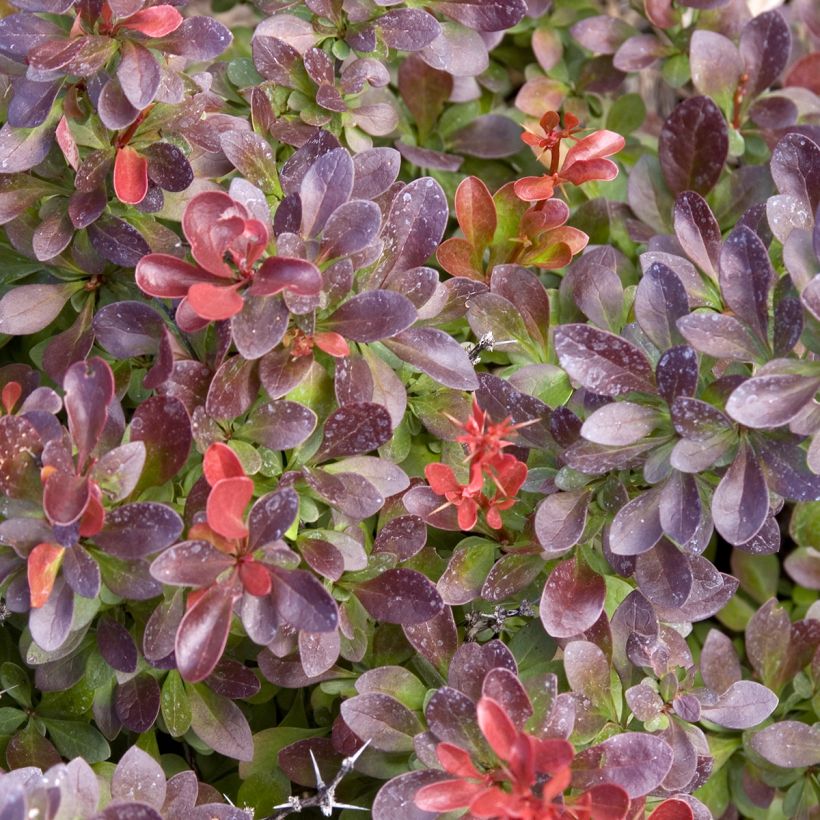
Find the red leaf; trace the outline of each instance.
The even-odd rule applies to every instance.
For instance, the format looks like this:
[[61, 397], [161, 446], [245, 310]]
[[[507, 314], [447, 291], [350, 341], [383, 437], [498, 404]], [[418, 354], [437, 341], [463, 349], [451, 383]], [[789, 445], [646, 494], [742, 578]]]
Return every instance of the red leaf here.
[[655, 808], [649, 816], [647, 820], [691, 820], [695, 816], [692, 809], [684, 800], [670, 799], [665, 801]]
[[206, 507], [207, 521], [211, 528], [220, 535], [230, 539], [244, 538], [249, 534], [244, 522], [244, 511], [254, 492], [254, 485], [252, 480], [246, 477], [236, 477], [221, 480], [214, 485], [209, 495]]
[[102, 530], [105, 520], [105, 511], [98, 496], [99, 490], [96, 484], [92, 484], [88, 504], [80, 520], [80, 528], [79, 532], [82, 537], [90, 537], [95, 535]]
[[187, 301], [191, 309], [201, 318], [216, 321], [227, 319], [239, 313], [244, 306], [244, 300], [236, 291], [240, 284], [222, 287], [208, 283], [198, 283], [189, 288]]
[[508, 760], [518, 735], [517, 731], [511, 719], [499, 704], [493, 699], [484, 696], [479, 701], [477, 707], [477, 720], [481, 730], [495, 754], [502, 760]]
[[47, 601], [53, 588], [62, 560], [64, 549], [56, 544], [46, 543], [40, 543], [29, 553], [27, 569], [32, 608], [42, 607]]
[[217, 277], [196, 266], [168, 254], [153, 253], [142, 257], [137, 264], [135, 274], [137, 286], [146, 294], [161, 298], [181, 298], [186, 296], [190, 287], [203, 282], [211, 283], [221, 281]]
[[[595, 820], [623, 820], [630, 806], [630, 799], [625, 790], [615, 784], [599, 784], [586, 791], [584, 795], [589, 799], [589, 807]], [[678, 815], [670, 815], [666, 820], [675, 820]], [[692, 818], [691, 809], [689, 809], [689, 817]], [[684, 815], [680, 815], [680, 820], [684, 820]]]
[[437, 812], [447, 812], [467, 807], [480, 794], [488, 788], [483, 784], [459, 780], [447, 780], [439, 783], [428, 784], [420, 789], [417, 793], [414, 800], [416, 806], [424, 811]]
[[155, 38], [163, 37], [173, 32], [181, 25], [183, 18], [177, 9], [170, 5], [159, 5], [142, 10], [120, 22], [119, 27], [138, 31], [150, 37]]
[[2, 400], [2, 404], [6, 414], [10, 414], [22, 394], [22, 387], [17, 381], [10, 381], [3, 387], [1, 396]]
[[491, 195], [485, 184], [476, 177], [467, 177], [459, 185], [455, 194], [455, 209], [459, 224], [467, 240], [473, 247], [482, 249], [491, 243], [496, 229], [497, 222], [496, 209]]
[[548, 175], [537, 177], [525, 177], [516, 181], [514, 185], [514, 189], [516, 196], [525, 201], [532, 201], [547, 200], [552, 196], [554, 188], [554, 180], [552, 176]]
[[463, 777], [480, 778], [480, 774], [475, 767], [468, 752], [452, 743], [442, 742], [437, 745], [436, 750], [438, 759], [442, 766], [448, 774]]
[[340, 358], [350, 355], [350, 349], [346, 340], [340, 334], [330, 331], [317, 333], [313, 336], [313, 340], [316, 346], [333, 357]]
[[535, 761], [536, 769], [539, 773], [553, 774], [562, 768], [570, 765], [574, 757], [574, 748], [568, 741], [556, 738], [546, 738], [548, 739], [537, 740], [534, 751], [536, 759]]
[[80, 160], [78, 147], [74, 139], [69, 127], [65, 116], [62, 116], [58, 124], [55, 133], [56, 140], [67, 162], [76, 172], [79, 167]]
[[136, 151], [128, 146], [118, 149], [115, 160], [113, 178], [115, 191], [119, 200], [127, 204], [137, 204], [143, 200], [148, 190], [148, 167], [147, 160]]
[[206, 452], [203, 461], [203, 472], [208, 483], [212, 488], [221, 480], [246, 476], [245, 472], [239, 459], [234, 451], [226, 445], [218, 442], [211, 445]]
[[271, 590], [272, 583], [270, 574], [263, 564], [255, 561], [250, 561], [240, 565], [239, 572], [239, 576], [242, 583], [248, 593], [255, 596], [266, 596]]

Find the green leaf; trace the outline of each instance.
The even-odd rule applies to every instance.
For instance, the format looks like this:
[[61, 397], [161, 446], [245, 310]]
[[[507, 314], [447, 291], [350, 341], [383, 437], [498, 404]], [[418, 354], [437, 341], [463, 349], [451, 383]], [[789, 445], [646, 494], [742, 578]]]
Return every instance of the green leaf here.
[[31, 699], [31, 686], [28, 674], [19, 665], [9, 662], [5, 662], [0, 667], [0, 687], [4, 693], [26, 708], [31, 708], [32, 704]]
[[91, 765], [105, 760], [110, 756], [111, 752], [108, 742], [97, 729], [85, 722], [47, 718], [42, 718], [50, 738], [62, 756], [66, 758], [82, 757]]
[[164, 682], [161, 691], [161, 713], [170, 734], [174, 737], [179, 737], [185, 734], [191, 726], [191, 705], [181, 677], [176, 670], [171, 670]]
[[606, 128], [622, 135], [627, 135], [638, 129], [643, 123], [646, 116], [646, 107], [640, 95], [635, 93], [631, 93], [619, 97], [610, 108], [607, 115]]
[[11, 707], [2, 707], [0, 710], [0, 735], [10, 735], [26, 721], [27, 715], [21, 710]]

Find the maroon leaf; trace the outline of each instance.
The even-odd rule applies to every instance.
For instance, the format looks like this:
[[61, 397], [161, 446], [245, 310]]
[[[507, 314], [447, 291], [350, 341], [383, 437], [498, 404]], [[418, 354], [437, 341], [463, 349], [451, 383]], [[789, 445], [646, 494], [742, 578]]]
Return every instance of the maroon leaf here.
[[452, 612], [449, 607], [444, 607], [440, 613], [426, 621], [414, 624], [403, 624], [403, 631], [409, 643], [421, 656], [425, 658], [444, 676], [458, 645], [458, 634]]
[[720, 694], [727, 690], [731, 685], [741, 679], [741, 669], [737, 654], [731, 641], [727, 636], [712, 628], [708, 633], [701, 652], [700, 665], [701, 675], [706, 686], [710, 689]]
[[337, 605], [316, 577], [307, 572], [298, 570], [287, 570], [271, 567], [274, 600], [277, 610], [281, 617], [298, 629], [310, 632], [328, 632], [336, 629], [339, 621]]
[[381, 224], [381, 212], [375, 203], [363, 200], [351, 200], [340, 206], [330, 215], [324, 228], [320, 250], [321, 256], [326, 259], [335, 259], [357, 253], [370, 246], [376, 238]]
[[655, 489], [641, 493], [620, 509], [613, 520], [610, 532], [610, 549], [617, 555], [639, 555], [653, 548], [663, 535], [663, 531], [660, 518], [660, 493]]
[[78, 448], [78, 463], [82, 468], [99, 441], [108, 418], [109, 406], [114, 396], [114, 378], [110, 367], [103, 359], [96, 357], [86, 362], [79, 362], [71, 366], [66, 373], [63, 384], [65, 393], [64, 402], [67, 412], [70, 432]]
[[820, 731], [813, 726], [794, 720], [785, 720], [772, 724], [754, 735], [751, 740], [751, 745], [754, 750], [769, 762], [782, 768], [799, 768], [815, 766], [820, 760]]
[[129, 268], [135, 267], [141, 258], [150, 251], [148, 244], [139, 232], [129, 224], [115, 217], [109, 216], [102, 216], [92, 225], [88, 227], [88, 235], [94, 249], [106, 260], [116, 265]]
[[709, 312], [698, 312], [683, 317], [677, 321], [678, 330], [690, 345], [700, 352], [718, 358], [728, 358], [743, 361], [753, 361], [766, 354], [760, 339], [751, 332], [748, 327], [733, 316]]
[[354, 169], [349, 153], [343, 149], [335, 149], [320, 156], [307, 172], [302, 180], [299, 191], [302, 207], [302, 220], [301, 227], [303, 235], [312, 237], [320, 234], [332, 213], [349, 199], [352, 191]]
[[763, 685], [752, 681], [737, 681], [713, 701], [702, 702], [701, 711], [703, 718], [726, 728], [737, 729], [747, 729], [757, 725], [769, 717], [778, 704], [778, 697]]
[[742, 442], [735, 458], [715, 491], [712, 503], [712, 513], [716, 529], [730, 544], [740, 544], [752, 538], [764, 524], [769, 509], [767, 485], [757, 457], [747, 442]]
[[125, 40], [121, 47], [121, 60], [117, 70], [117, 75], [124, 94], [134, 108], [141, 110], [147, 107], [153, 100], [159, 87], [161, 78], [160, 68], [155, 58], [148, 49], [129, 40]]
[[652, 603], [670, 609], [682, 606], [688, 598], [692, 588], [693, 580], [687, 557], [675, 546], [663, 538], [651, 551], [639, 555], [636, 563], [635, 578], [642, 593]]
[[717, 183], [728, 153], [728, 130], [722, 114], [716, 104], [709, 97], [698, 96], [690, 98], [679, 104], [665, 122], [660, 135], [658, 154], [664, 177], [670, 189], [676, 194], [689, 190], [704, 195]]
[[47, 121], [33, 129], [17, 129], [6, 123], [0, 128], [0, 169], [5, 173], [14, 173], [26, 171], [40, 164], [47, 156], [54, 140], [54, 126]]
[[676, 198], [674, 212], [674, 227], [678, 240], [689, 258], [713, 279], [717, 279], [718, 260], [721, 243], [721, 233], [717, 220], [705, 200], [695, 191], [685, 191]]
[[557, 492], [544, 499], [537, 509], [534, 521], [535, 536], [544, 553], [551, 559], [566, 552], [579, 542], [585, 530], [590, 493], [583, 490], [568, 492]]
[[254, 360], [260, 358], [269, 352], [280, 343], [288, 327], [289, 312], [281, 298], [274, 296], [257, 296], [245, 300], [242, 310], [231, 318], [231, 328], [232, 338], [240, 355], [247, 360]]
[[441, 28], [434, 16], [422, 9], [397, 9], [389, 12], [378, 18], [377, 24], [386, 45], [402, 51], [413, 52], [420, 50], [429, 44], [439, 35]]
[[392, 425], [389, 414], [385, 408], [380, 405], [368, 402], [347, 404], [333, 412], [325, 422], [323, 442], [316, 459], [323, 460], [344, 456], [358, 455], [376, 449], [389, 440], [392, 434]]
[[130, 428], [132, 441], [140, 441], [145, 442], [147, 457], [138, 487], [159, 486], [175, 476], [186, 462], [192, 441], [192, 434], [190, 422], [186, 409], [180, 400], [172, 396], [153, 396], [141, 403], [132, 417]]
[[247, 423], [237, 430], [243, 436], [274, 450], [287, 450], [297, 446], [306, 440], [316, 427], [317, 417], [313, 411], [299, 403], [284, 400], [260, 405], [249, 415]]
[[416, 319], [415, 308], [408, 298], [397, 292], [390, 290], [374, 290], [358, 294], [347, 301], [322, 323], [323, 328], [339, 333], [346, 338], [358, 342], [371, 342], [395, 336], [410, 327]]
[[527, 12], [527, 6], [524, 0], [435, 0], [433, 5], [436, 10], [466, 26], [475, 30], [492, 32], [501, 31], [511, 28], [519, 23]]
[[556, 329], [554, 342], [559, 361], [570, 377], [579, 382], [590, 391], [603, 395], [616, 396], [630, 391], [653, 392], [651, 365], [643, 352], [633, 344], [615, 335], [590, 326], [578, 324], [567, 324]]
[[229, 30], [215, 19], [205, 16], [187, 18], [168, 36], [160, 40], [156, 40], [152, 45], [159, 50], [189, 58], [197, 62], [216, 58], [226, 50], [232, 41], [232, 36]]
[[103, 529], [93, 537], [94, 542], [109, 554], [122, 558], [131, 560], [145, 556], [166, 548], [176, 540], [182, 532], [183, 524], [178, 514], [165, 505], [153, 502], [140, 502], [122, 506], [108, 512]]
[[606, 590], [603, 577], [594, 572], [584, 563], [572, 558], [558, 565], [550, 574], [543, 591], [540, 604], [540, 618], [548, 635], [559, 638], [568, 638], [579, 634], [590, 628], [597, 620], [602, 612]]
[[386, 694], [370, 692], [349, 698], [342, 703], [341, 714], [349, 728], [363, 741], [369, 741], [375, 749], [386, 752], [412, 752], [414, 736], [423, 730], [417, 717], [405, 706], [394, 698]]
[[[117, 715], [125, 727], [132, 731], [141, 733], [149, 730], [153, 725], [159, 713], [160, 707], [160, 688], [155, 678], [148, 673], [141, 673], [118, 686], [115, 695], [115, 707]], [[133, 799], [136, 795], [131, 791], [128, 799]], [[152, 788], [155, 788], [154, 782], [151, 781]], [[155, 791], [154, 798], [158, 796]]]
[[372, 617], [383, 622], [409, 625], [422, 623], [429, 620], [442, 611], [443, 603], [439, 594], [432, 582], [419, 572], [407, 569], [389, 569], [376, 577], [357, 586], [354, 592]]
[[748, 78], [746, 94], [752, 99], [774, 84], [788, 63], [791, 51], [791, 33], [788, 25], [779, 11], [771, 10], [758, 15], [748, 22], [741, 31], [739, 49]]
[[112, 618], [107, 616], [100, 619], [96, 633], [97, 642], [101, 655], [108, 665], [117, 671], [129, 673], [136, 671], [137, 663], [137, 649], [133, 639], [127, 629]]
[[[234, 356], [225, 360], [214, 376], [209, 388], [206, 403], [206, 412], [215, 420], [231, 420], [244, 413], [249, 409], [259, 392], [261, 373], [265, 372], [265, 362], [269, 356], [272, 364], [279, 351], [273, 351], [264, 358], [262, 367], [257, 369], [255, 361], [249, 361], [240, 356]], [[291, 358], [287, 351], [281, 351], [282, 356], [278, 358], [284, 368]], [[283, 394], [276, 390], [270, 393], [274, 399]], [[306, 356], [304, 370], [309, 369], [311, 362]], [[275, 379], [270, 379], [271, 384], [275, 384]], [[293, 388], [292, 384], [284, 393]]]

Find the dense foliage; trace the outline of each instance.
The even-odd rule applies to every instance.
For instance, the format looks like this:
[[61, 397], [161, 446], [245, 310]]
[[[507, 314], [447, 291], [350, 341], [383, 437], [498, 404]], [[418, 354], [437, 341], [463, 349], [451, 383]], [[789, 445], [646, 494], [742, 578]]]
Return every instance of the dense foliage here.
[[262, 0], [186, 8], [177, 0], [3, 0], [0, 12], [0, 636], [0, 817], [127, 820], [356, 815], [357, 808], [380, 820], [448, 817], [601, 820], [820, 817], [820, 62], [820, 8], [814, 0], [643, 0]]

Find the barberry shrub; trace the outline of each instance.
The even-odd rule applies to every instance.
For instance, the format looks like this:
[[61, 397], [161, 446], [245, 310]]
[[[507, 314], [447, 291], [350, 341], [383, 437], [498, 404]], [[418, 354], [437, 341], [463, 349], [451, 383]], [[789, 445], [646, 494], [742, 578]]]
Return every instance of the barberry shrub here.
[[362, 811], [379, 820], [465, 817], [504, 820], [674, 820], [811, 818], [820, 813], [820, 404], [820, 17], [812, 0], [655, 0], [619, 6], [597, 0], [217, 0], [191, 8], [147, 0], [11, 0], [0, 7], [0, 817], [129, 820], [311, 816]]

